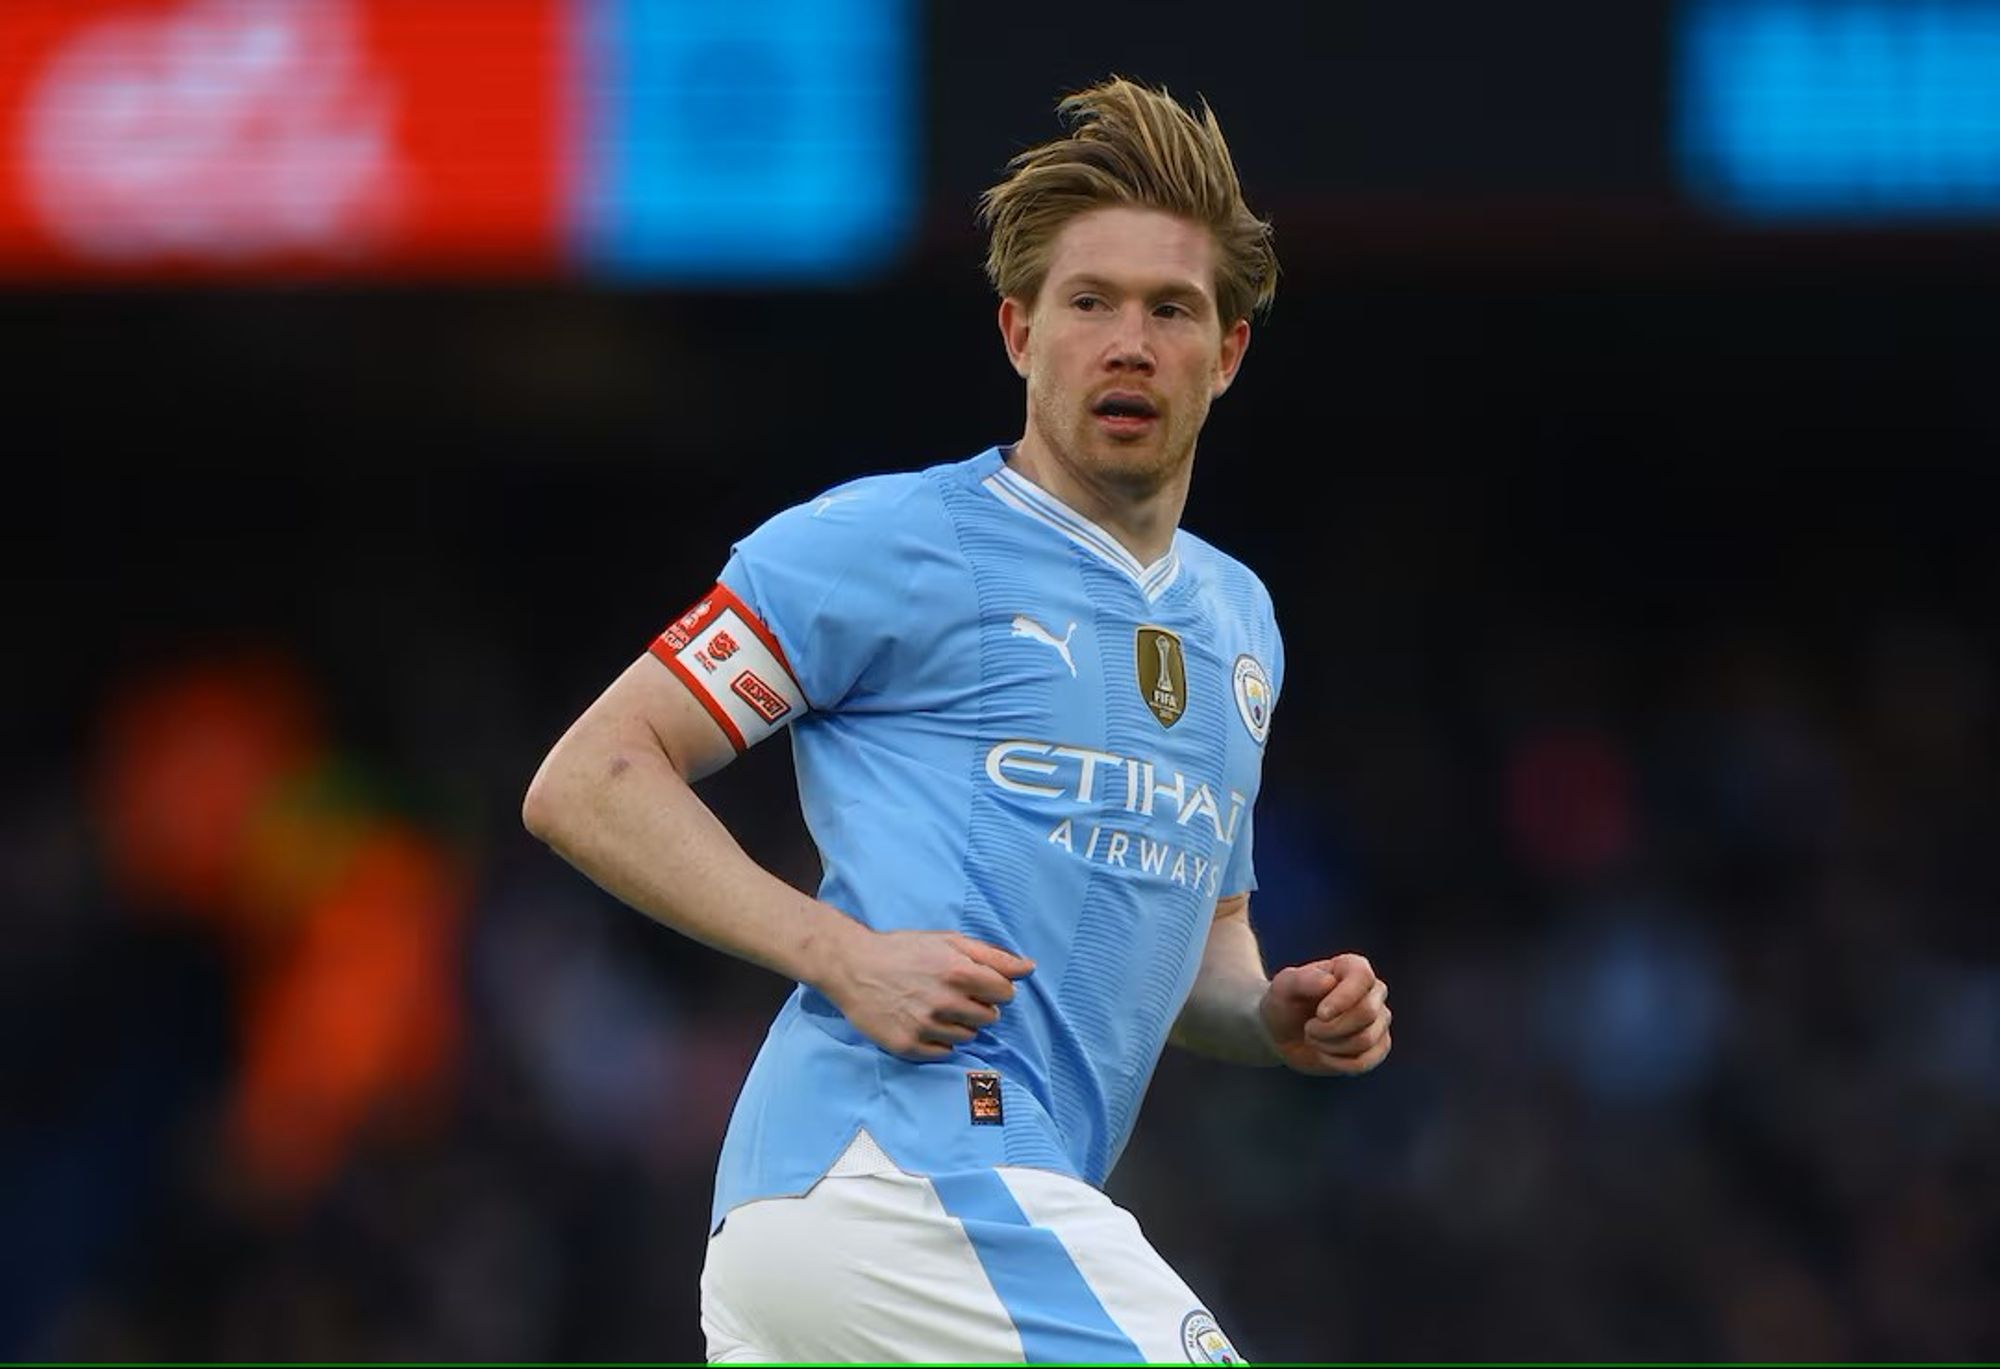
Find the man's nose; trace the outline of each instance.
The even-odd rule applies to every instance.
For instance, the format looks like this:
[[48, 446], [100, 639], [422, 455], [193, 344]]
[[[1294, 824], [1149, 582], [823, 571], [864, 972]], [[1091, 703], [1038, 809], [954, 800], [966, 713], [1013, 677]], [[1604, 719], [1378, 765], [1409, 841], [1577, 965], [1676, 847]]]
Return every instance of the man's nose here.
[[1115, 369], [1137, 369], [1150, 372], [1154, 364], [1148, 327], [1149, 313], [1143, 306], [1129, 306], [1119, 311], [1115, 330], [1106, 363]]

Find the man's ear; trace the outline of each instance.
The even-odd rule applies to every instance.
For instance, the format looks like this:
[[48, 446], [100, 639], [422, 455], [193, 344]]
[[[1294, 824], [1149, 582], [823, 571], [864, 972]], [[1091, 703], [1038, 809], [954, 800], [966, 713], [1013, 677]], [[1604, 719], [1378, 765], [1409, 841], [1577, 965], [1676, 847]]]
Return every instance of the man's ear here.
[[1211, 397], [1220, 397], [1231, 385], [1247, 352], [1250, 340], [1250, 327], [1247, 319], [1238, 319], [1223, 335], [1217, 381]]
[[1029, 373], [1028, 347], [1031, 326], [1030, 319], [1031, 310], [1027, 304], [1011, 297], [1001, 299], [998, 311], [998, 323], [1009, 358], [1017, 373], [1025, 380]]

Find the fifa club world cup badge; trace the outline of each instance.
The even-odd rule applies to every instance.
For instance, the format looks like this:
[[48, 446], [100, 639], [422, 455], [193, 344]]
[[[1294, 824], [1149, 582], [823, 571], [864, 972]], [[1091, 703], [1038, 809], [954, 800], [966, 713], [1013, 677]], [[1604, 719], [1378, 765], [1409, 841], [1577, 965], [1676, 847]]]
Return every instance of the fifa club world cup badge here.
[[1141, 696], [1163, 727], [1171, 727], [1185, 713], [1187, 696], [1186, 669], [1181, 641], [1171, 630], [1153, 626], [1140, 626], [1136, 632], [1136, 677]]
[[975, 1125], [1003, 1125], [1003, 1110], [1000, 1075], [996, 1071], [974, 1070], [967, 1073], [967, 1087], [970, 1122]]

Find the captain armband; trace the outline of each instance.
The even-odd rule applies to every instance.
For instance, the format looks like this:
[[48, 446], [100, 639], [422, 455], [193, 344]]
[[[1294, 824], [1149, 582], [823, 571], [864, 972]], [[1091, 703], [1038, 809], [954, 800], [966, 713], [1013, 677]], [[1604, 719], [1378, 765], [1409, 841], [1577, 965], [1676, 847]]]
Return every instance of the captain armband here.
[[684, 614], [668, 625], [650, 645], [649, 651], [675, 673], [718, 724], [739, 754], [780, 730], [809, 708], [805, 696], [776, 639], [728, 587], [719, 583]]

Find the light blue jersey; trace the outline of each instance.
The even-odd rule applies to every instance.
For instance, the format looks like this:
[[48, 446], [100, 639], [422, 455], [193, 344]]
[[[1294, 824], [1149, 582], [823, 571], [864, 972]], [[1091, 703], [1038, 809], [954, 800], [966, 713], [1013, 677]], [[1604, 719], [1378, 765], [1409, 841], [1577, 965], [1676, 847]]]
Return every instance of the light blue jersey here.
[[931, 1176], [1010, 1165], [1050, 1169], [1101, 1186], [1123, 1149], [1157, 1060], [1197, 972], [1217, 898], [1253, 890], [1252, 811], [1284, 661], [1268, 593], [1246, 567], [1184, 531], [1163, 560], [1144, 568], [1113, 538], [1004, 465], [998, 448], [962, 463], [856, 481], [774, 517], [735, 546], [716, 593], [654, 645], [742, 747], [790, 723], [803, 815], [825, 863], [819, 897], [877, 930], [953, 929], [1036, 961], [996, 1023], [940, 1062], [905, 1062], [870, 1043], [819, 992], [800, 986], [781, 1008], [740, 1094], [722, 1151], [712, 1221], [747, 1200], [806, 1192], [863, 1128], [902, 1170]]

